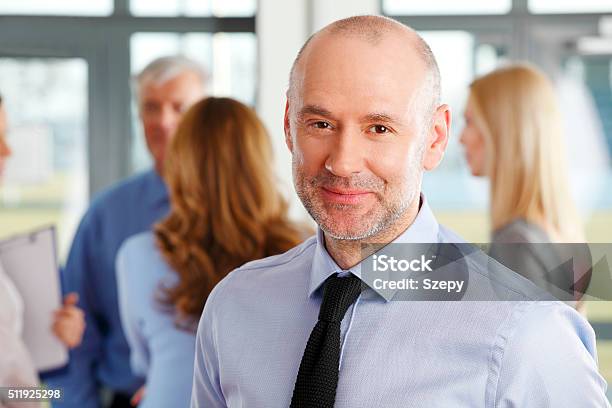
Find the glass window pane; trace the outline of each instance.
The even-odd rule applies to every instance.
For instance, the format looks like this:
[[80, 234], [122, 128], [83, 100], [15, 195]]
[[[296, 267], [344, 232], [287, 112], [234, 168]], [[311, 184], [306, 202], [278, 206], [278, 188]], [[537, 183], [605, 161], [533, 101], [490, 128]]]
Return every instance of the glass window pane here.
[[[257, 55], [256, 50], [256, 36], [251, 33], [218, 33], [214, 34], [200, 33], [177, 34], [173, 33], [137, 33], [131, 36], [131, 66], [132, 74], [136, 74], [154, 59], [163, 56], [181, 54], [200, 62], [209, 72], [210, 78], [208, 89], [212, 95], [233, 97], [251, 106], [255, 104], [256, 85], [257, 81], [256, 74]], [[141, 170], [150, 166], [150, 159], [144, 143], [144, 139], [135, 104], [133, 110], [133, 121], [135, 132], [132, 145], [132, 169]]]
[[71, 0], [0, 0], [0, 14], [7, 14], [30, 15], [69, 15], [92, 16], [106, 16], [112, 14], [114, 8], [114, 4], [113, 0], [87, 0], [83, 1]]
[[405, 0], [383, 0], [383, 10], [386, 15], [440, 15], [463, 14], [504, 14], [511, 10], [511, 0], [464, 0], [460, 1], [454, 0], [407, 1]]
[[88, 198], [87, 141], [87, 63], [80, 59], [5, 58], [0, 56], [0, 87], [9, 122], [8, 141], [13, 153], [8, 160], [4, 179], [0, 188], [0, 233], [3, 237], [14, 233], [23, 232], [43, 225], [54, 224], [58, 227], [60, 259], [64, 257]]
[[[578, 186], [581, 207], [593, 212], [589, 221], [599, 218], [605, 213], [610, 220], [612, 205], [612, 168], [611, 164], [612, 150], [612, 56], [577, 55], [568, 58], [561, 70], [562, 74], [558, 83], [558, 89], [562, 102], [560, 107], [563, 115], [568, 136], [568, 147], [571, 152], [571, 159], [570, 163], [574, 180], [573, 186]], [[599, 240], [609, 239], [609, 228], [603, 226], [610, 224], [602, 220], [589, 228], [590, 239]]]
[[130, 9], [131, 13], [137, 16], [215, 16], [222, 17], [226, 16], [239, 17], [245, 17], [254, 16], [256, 11], [256, 0], [235, 0], [231, 1], [221, 0], [130, 0]]
[[451, 129], [452, 133], [444, 160], [436, 171], [425, 173], [424, 189], [431, 204], [440, 209], [460, 209], [473, 208], [484, 209], [486, 205], [486, 191], [478, 181], [472, 178], [467, 171], [461, 146], [458, 141], [460, 131], [463, 126], [461, 119], [463, 107], [467, 96], [469, 84], [473, 78], [474, 72], [474, 38], [471, 33], [460, 31], [453, 31], [439, 32], [428, 31], [419, 32], [431, 48], [437, 60], [440, 70], [442, 82], [442, 101], [450, 105], [453, 115], [453, 125]]
[[430, 46], [437, 60], [441, 72], [442, 102], [449, 104], [452, 114], [451, 135], [444, 159], [435, 171], [424, 173], [423, 189], [440, 222], [456, 231], [462, 236], [472, 242], [486, 242], [489, 235], [487, 210], [488, 200], [488, 185], [485, 179], [473, 177], [469, 171], [459, 139], [463, 126], [463, 112], [468, 93], [469, 84], [473, 80], [475, 72], [484, 72], [495, 68], [504, 61], [505, 48], [478, 42], [474, 35], [465, 31], [423, 31], [419, 32]]
[[603, 12], [612, 12], [612, 0], [582, 0], [578, 1], [574, 0], [529, 0], [529, 10], [534, 13], [580, 13]]

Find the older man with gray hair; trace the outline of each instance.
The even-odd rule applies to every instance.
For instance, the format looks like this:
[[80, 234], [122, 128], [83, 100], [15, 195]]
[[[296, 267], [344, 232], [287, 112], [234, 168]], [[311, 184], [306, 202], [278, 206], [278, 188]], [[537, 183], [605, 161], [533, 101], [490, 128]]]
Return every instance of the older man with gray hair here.
[[167, 191], [161, 176], [166, 151], [184, 111], [205, 95], [207, 77], [204, 69], [195, 62], [182, 56], [160, 58], [152, 62], [134, 79], [135, 91], [147, 146], [154, 163], [154, 169], [138, 174], [107, 189], [94, 198], [76, 233], [63, 274], [63, 292], [78, 292], [80, 297], [79, 305], [85, 312], [87, 325], [82, 344], [71, 352], [69, 365], [48, 378], [49, 386], [64, 388], [64, 400], [53, 405], [60, 407], [94, 408], [102, 405], [99, 395], [101, 389], [111, 389], [111, 407], [130, 407], [130, 398], [144, 382], [130, 370], [129, 349], [121, 324], [118, 306], [115, 271], [115, 259], [117, 251], [126, 238], [148, 229], [166, 214], [169, 208]]

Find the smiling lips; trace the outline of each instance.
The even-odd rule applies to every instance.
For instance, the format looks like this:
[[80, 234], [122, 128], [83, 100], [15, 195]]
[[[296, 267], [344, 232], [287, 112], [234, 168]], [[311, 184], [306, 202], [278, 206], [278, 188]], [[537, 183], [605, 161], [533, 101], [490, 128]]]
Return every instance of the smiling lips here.
[[371, 191], [354, 189], [344, 189], [329, 187], [321, 187], [321, 189], [324, 200], [336, 204], [359, 204], [363, 202], [372, 192]]

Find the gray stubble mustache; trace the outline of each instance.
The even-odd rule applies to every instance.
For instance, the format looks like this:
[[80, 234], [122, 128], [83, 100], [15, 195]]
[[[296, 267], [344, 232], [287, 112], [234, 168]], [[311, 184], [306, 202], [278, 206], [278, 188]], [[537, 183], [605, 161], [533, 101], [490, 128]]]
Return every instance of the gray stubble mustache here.
[[363, 189], [378, 192], [382, 191], [385, 183], [381, 180], [376, 178], [365, 176], [357, 176], [349, 178], [335, 176], [329, 173], [323, 173], [310, 178], [309, 183], [312, 187], [322, 187], [320, 186], [349, 189]]

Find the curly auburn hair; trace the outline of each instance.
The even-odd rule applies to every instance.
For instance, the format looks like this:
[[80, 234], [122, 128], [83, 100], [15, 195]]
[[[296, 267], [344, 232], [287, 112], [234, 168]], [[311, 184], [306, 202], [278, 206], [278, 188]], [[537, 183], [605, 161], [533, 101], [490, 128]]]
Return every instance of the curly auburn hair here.
[[161, 304], [172, 307], [177, 315], [177, 325], [193, 326], [201, 314], [206, 300], [214, 286], [231, 271], [249, 261], [285, 252], [299, 243], [304, 236], [304, 231], [287, 218], [288, 205], [276, 186], [272, 163], [272, 148], [270, 139], [262, 123], [252, 109], [233, 99], [209, 97], [197, 103], [185, 113], [172, 142], [164, 166], [164, 177], [169, 190], [171, 209], [169, 215], [154, 227], [157, 244], [163, 256], [179, 277], [178, 282], [173, 287], [161, 286]]

